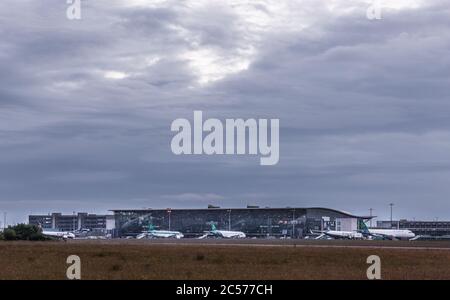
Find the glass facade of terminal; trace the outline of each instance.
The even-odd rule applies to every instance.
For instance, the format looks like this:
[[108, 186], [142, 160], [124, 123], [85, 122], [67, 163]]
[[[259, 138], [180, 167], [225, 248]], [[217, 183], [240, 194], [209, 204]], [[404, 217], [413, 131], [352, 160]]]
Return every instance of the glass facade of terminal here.
[[[357, 224], [357, 220], [368, 218], [354, 216], [344, 212], [323, 208], [211, 208], [207, 209], [154, 209], [132, 210], [114, 210], [115, 219], [116, 235], [120, 237], [136, 235], [147, 229], [151, 225], [160, 230], [167, 230], [180, 231], [187, 237], [193, 237], [203, 235], [205, 231], [210, 230], [213, 223], [220, 230], [242, 231], [249, 237], [283, 237], [300, 238], [309, 233], [310, 230], [336, 229], [337, 223]], [[355, 222], [344, 222], [343, 219], [353, 219]], [[358, 228], [348, 228], [348, 230], [355, 230]]]

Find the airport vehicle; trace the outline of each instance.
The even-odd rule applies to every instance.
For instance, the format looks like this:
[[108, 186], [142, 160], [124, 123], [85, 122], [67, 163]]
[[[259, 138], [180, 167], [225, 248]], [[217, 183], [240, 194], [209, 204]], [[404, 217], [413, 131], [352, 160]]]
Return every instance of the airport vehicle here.
[[361, 230], [360, 231], [364, 236], [369, 237], [376, 238], [393, 240], [406, 239], [408, 240], [417, 239], [416, 235], [410, 230], [402, 229], [376, 229], [368, 228], [364, 222], [360, 222], [360, 226]]
[[173, 238], [180, 239], [184, 237], [184, 236], [181, 232], [177, 231], [172, 231], [158, 230], [157, 231], [153, 225], [149, 225], [148, 230], [143, 232], [135, 237], [137, 238], [135, 239], [152, 238]]
[[73, 232], [65, 231], [49, 231], [43, 230], [42, 233], [45, 236], [57, 238], [66, 240], [69, 239], [73, 239], [75, 238], [75, 234]]
[[205, 232], [206, 233], [202, 236], [198, 238], [201, 239], [211, 236], [219, 238], [245, 238], [246, 236], [244, 232], [237, 231], [233, 231], [217, 230], [216, 226], [213, 224], [211, 224], [211, 231]]

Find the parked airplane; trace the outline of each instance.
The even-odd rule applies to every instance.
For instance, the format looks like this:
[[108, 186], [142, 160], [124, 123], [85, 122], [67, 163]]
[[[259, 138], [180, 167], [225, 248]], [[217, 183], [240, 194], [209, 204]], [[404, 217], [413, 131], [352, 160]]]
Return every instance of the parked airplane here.
[[73, 232], [67, 231], [59, 231], [45, 230], [43, 229], [41, 224], [39, 223], [37, 227], [38, 227], [40, 232], [45, 236], [50, 237], [67, 240], [68, 239], [73, 239], [75, 238], [75, 234]]
[[148, 230], [136, 236], [136, 239], [151, 238], [173, 238], [180, 239], [184, 237], [184, 236], [181, 232], [175, 231], [155, 230], [153, 225], [149, 225]]
[[203, 236], [199, 237], [199, 239], [202, 239], [207, 237], [210, 236], [221, 238], [245, 238], [246, 236], [244, 232], [237, 231], [233, 231], [217, 230], [216, 226], [213, 224], [211, 224], [211, 231], [206, 232]]
[[369, 229], [364, 222], [360, 221], [360, 228], [361, 228], [360, 232], [365, 236], [376, 238], [395, 240], [400, 239], [406, 239], [410, 240], [416, 238], [416, 236], [411, 230], [401, 229]]
[[[324, 231], [315, 231], [321, 234], [314, 239], [320, 239], [326, 236], [336, 239], [363, 239], [364, 237], [362, 233], [354, 231], [341, 231], [332, 230], [328, 230]], [[313, 230], [310, 232], [314, 234]]]
[[59, 238], [66, 240], [69, 239], [73, 239], [75, 238], [75, 234], [71, 232], [65, 231], [47, 231], [43, 230], [42, 233], [45, 236]]

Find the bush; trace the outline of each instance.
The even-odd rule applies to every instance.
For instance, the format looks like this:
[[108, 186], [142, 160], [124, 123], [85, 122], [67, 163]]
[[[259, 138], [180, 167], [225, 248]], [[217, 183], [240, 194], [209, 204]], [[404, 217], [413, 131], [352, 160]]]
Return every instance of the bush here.
[[31, 236], [32, 236], [39, 233], [40, 232], [39, 228], [33, 225], [21, 224], [19, 224], [12, 227], [12, 228], [16, 233], [18, 241], [19, 240], [29, 240]]
[[4, 230], [3, 234], [4, 240], [16, 240], [17, 237], [16, 234], [15, 230], [11, 229], [12, 228], [8, 228]]
[[6, 240], [23, 240], [38, 241], [47, 240], [50, 238], [45, 237], [42, 233], [40, 228], [34, 225], [23, 224], [19, 224], [17, 225], [8, 227], [3, 233], [3, 239]]

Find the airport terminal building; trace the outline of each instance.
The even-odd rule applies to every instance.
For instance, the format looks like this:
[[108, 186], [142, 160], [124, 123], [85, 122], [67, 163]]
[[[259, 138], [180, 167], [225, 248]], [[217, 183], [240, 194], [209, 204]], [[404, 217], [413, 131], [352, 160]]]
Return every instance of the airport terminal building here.
[[102, 231], [106, 232], [114, 229], [115, 223], [114, 216], [110, 215], [104, 215], [90, 214], [82, 212], [81, 213], [64, 215], [60, 213], [54, 213], [46, 215], [29, 215], [29, 224], [33, 225], [40, 226], [44, 229], [59, 231], [73, 231], [83, 229]]
[[450, 221], [431, 221], [409, 220], [389, 221], [383, 220], [385, 221], [377, 221], [377, 228], [394, 229], [407, 229], [413, 231], [416, 235], [420, 235], [423, 238], [443, 238], [450, 239]]
[[358, 229], [358, 221], [371, 219], [371, 216], [358, 216], [342, 211], [333, 209], [316, 207], [308, 208], [295, 208], [291, 207], [281, 208], [262, 208], [258, 207], [236, 208], [223, 208], [211, 206], [203, 209], [114, 209], [115, 227], [115, 237], [135, 236], [152, 225], [158, 229], [165, 230], [180, 231], [187, 237], [197, 237], [203, 235], [205, 231], [211, 230], [211, 223], [221, 230], [243, 231], [248, 237], [302, 238], [313, 230], [327, 230], [352, 231]]

